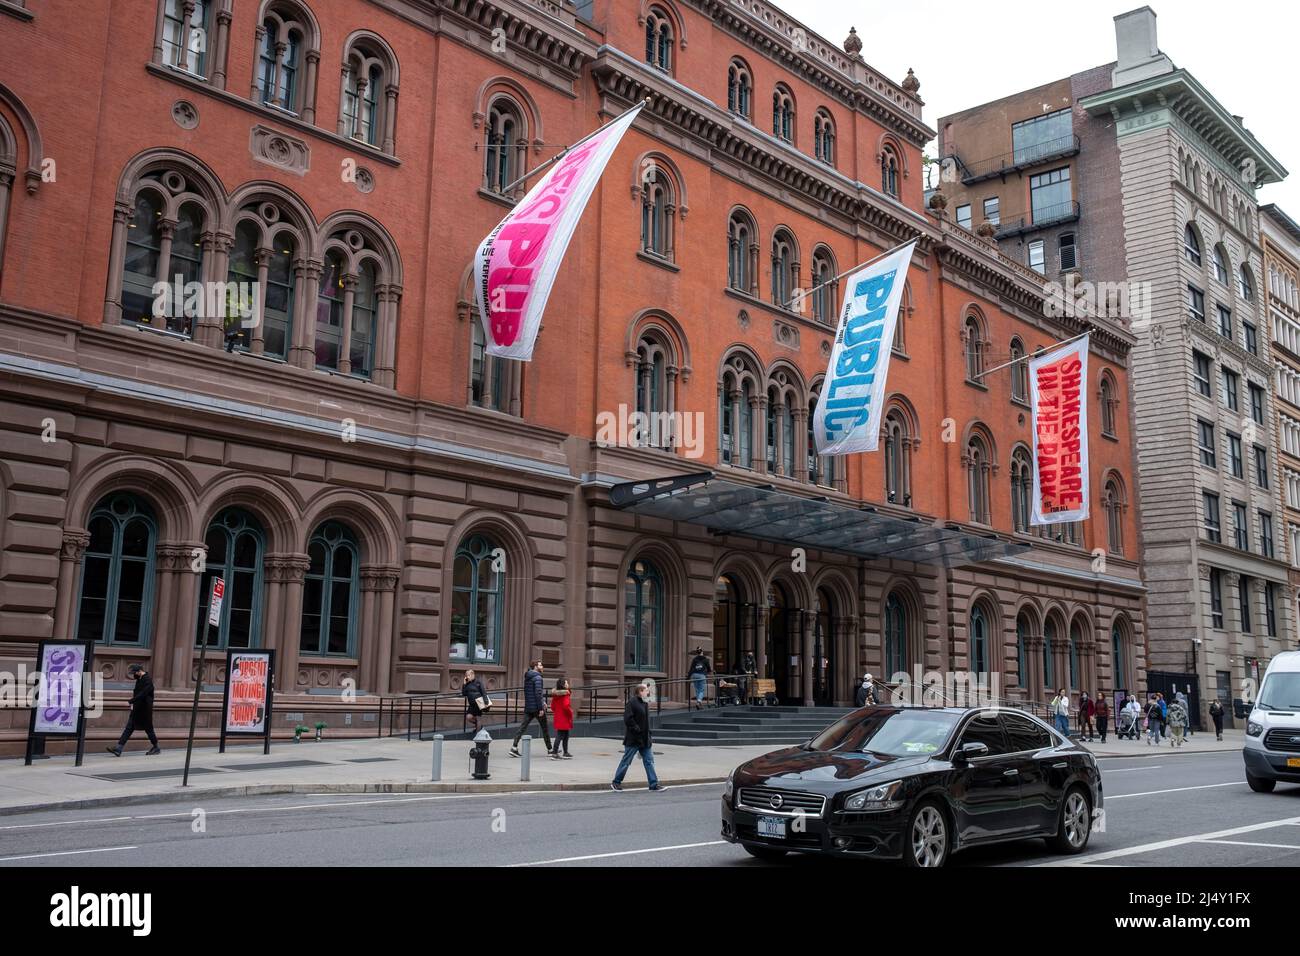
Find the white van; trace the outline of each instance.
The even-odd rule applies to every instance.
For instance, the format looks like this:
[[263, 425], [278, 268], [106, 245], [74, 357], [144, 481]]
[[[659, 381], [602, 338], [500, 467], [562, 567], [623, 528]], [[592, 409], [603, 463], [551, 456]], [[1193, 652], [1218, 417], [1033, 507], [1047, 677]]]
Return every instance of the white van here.
[[1300, 650], [1279, 653], [1271, 660], [1248, 720], [1243, 756], [1247, 781], [1252, 790], [1263, 793], [1271, 792], [1278, 781], [1300, 783]]

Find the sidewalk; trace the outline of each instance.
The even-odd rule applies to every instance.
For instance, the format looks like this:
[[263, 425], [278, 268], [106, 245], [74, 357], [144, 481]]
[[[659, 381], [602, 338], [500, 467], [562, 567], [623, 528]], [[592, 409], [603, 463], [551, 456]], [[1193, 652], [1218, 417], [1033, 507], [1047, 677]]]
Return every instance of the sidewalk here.
[[[181, 788], [185, 748], [170, 748], [157, 756], [145, 757], [146, 742], [118, 758], [104, 752], [86, 754], [82, 767], [74, 768], [72, 756], [53, 757], [24, 767], [21, 759], [0, 760], [0, 815], [48, 809], [72, 809], [145, 802], [283, 793], [486, 792], [607, 789], [623, 750], [619, 740], [598, 738], [573, 738], [573, 759], [557, 761], [546, 756], [541, 740], [533, 741], [530, 780], [520, 781], [521, 760], [508, 756], [509, 740], [494, 740], [490, 750], [489, 781], [475, 781], [469, 776], [469, 741], [444, 742], [441, 782], [431, 783], [432, 741], [407, 741], [401, 738], [364, 738], [340, 741], [273, 743], [270, 755], [264, 757], [261, 744], [239, 744], [220, 754], [214, 747], [196, 748], [191, 760], [189, 787]], [[687, 747], [655, 744], [656, 772], [666, 786], [723, 781], [733, 768], [754, 757], [779, 748], [769, 745], [742, 747]], [[637, 758], [624, 781], [631, 788], [644, 786], [644, 772]]]
[[1098, 757], [1148, 757], [1158, 753], [1162, 756], [1234, 752], [1239, 753], [1243, 750], [1245, 737], [1244, 730], [1225, 730], [1221, 742], [1215, 740], [1215, 733], [1211, 730], [1207, 732], [1197, 732], [1178, 747], [1171, 746], [1168, 737], [1157, 744], [1148, 744], [1145, 732], [1137, 739], [1120, 739], [1110, 732], [1104, 745], [1097, 740], [1080, 744]]

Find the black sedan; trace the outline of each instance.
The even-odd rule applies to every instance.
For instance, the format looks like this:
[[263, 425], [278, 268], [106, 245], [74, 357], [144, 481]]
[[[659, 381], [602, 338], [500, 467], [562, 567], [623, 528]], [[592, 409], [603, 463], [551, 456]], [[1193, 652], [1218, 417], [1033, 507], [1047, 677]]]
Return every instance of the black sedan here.
[[1102, 781], [1093, 755], [1036, 718], [1015, 709], [917, 708], [875, 706], [849, 713], [806, 744], [761, 756], [736, 768], [728, 778], [722, 803], [722, 836], [761, 860], [775, 860], [792, 851], [901, 861], [915, 867], [943, 867], [951, 853], [973, 846], [1038, 837], [1063, 854], [1082, 853], [1103, 807]]

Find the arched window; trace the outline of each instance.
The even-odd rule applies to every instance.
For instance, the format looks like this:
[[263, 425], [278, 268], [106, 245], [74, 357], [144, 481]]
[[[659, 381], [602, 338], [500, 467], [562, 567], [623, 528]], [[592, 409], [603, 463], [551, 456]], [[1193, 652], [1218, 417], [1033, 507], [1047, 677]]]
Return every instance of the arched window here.
[[1222, 244], [1216, 244], [1213, 249], [1213, 264], [1214, 274], [1217, 281], [1226, 286], [1229, 284], [1229, 273], [1227, 263], [1227, 256]]
[[788, 231], [782, 228], [777, 230], [773, 237], [772, 248], [772, 303], [780, 308], [793, 309], [795, 305], [792, 301], [795, 288], [798, 284], [799, 267], [797, 247], [793, 237]]
[[1011, 499], [1014, 531], [1027, 533], [1030, 529], [1033, 476], [1032, 466], [1029, 453], [1024, 448], [1019, 448], [1012, 454], [1011, 469]]
[[[812, 304], [812, 317], [815, 321], [832, 327], [837, 324], [838, 283], [836, 279], [836, 266], [829, 250], [824, 247], [820, 247], [814, 251], [812, 262], [812, 277], [813, 286], [809, 298]], [[797, 310], [802, 314], [804, 310], [802, 300]]]
[[319, 527], [311, 537], [308, 547], [309, 566], [305, 576], [299, 649], [302, 654], [356, 657], [356, 640], [359, 581], [359, 549], [351, 529], [336, 521], [327, 521]]
[[295, 114], [313, 112], [314, 95], [303, 75], [308, 53], [313, 51], [315, 42], [313, 29], [303, 11], [294, 4], [275, 2], [269, 6], [258, 30], [258, 51], [255, 93], [260, 103]]
[[744, 212], [737, 210], [730, 216], [728, 226], [728, 284], [730, 288], [757, 296], [757, 264], [758, 248], [756, 228], [751, 218]]
[[471, 358], [471, 403], [476, 406], [504, 412], [503, 399], [504, 376], [501, 374], [506, 360], [487, 354], [485, 332], [476, 311], [471, 323], [472, 329]]
[[359, 223], [354, 226], [344, 225], [330, 232], [324, 244], [325, 254], [314, 325], [316, 368], [356, 378], [373, 380], [391, 388], [397, 323], [396, 307], [397, 293], [391, 283], [396, 267], [395, 254], [384, 237], [373, 232], [369, 224]]
[[1017, 615], [1016, 625], [1017, 643], [1017, 662], [1018, 686], [1024, 689], [1029, 689], [1028, 654], [1028, 646], [1032, 631], [1032, 625], [1026, 614]]
[[907, 416], [897, 407], [886, 413], [884, 424], [884, 449], [885, 497], [889, 503], [912, 507], [912, 496], [910, 487], [911, 441]]
[[884, 636], [885, 680], [892, 680], [894, 675], [908, 672], [909, 667], [908, 654], [908, 619], [906, 606], [897, 594], [891, 593], [886, 602], [885, 609]]
[[377, 38], [363, 35], [355, 39], [345, 52], [338, 134], [380, 149], [389, 154], [394, 150], [395, 118], [398, 89], [395, 62], [389, 50]]
[[966, 459], [965, 463], [968, 471], [968, 497], [971, 521], [986, 524], [991, 523], [991, 515], [989, 485], [992, 468], [988, 444], [981, 435], [975, 434], [968, 440]]
[[1244, 263], [1239, 270], [1239, 295], [1244, 302], [1250, 303], [1254, 301], [1254, 285], [1249, 268]]
[[810, 484], [834, 487], [838, 487], [836, 461], [834, 456], [818, 456], [814, 423], [817, 405], [820, 400], [820, 385], [812, 390], [808, 401], [806, 446], [808, 463], [808, 480]]
[[673, 35], [672, 22], [665, 12], [656, 7], [651, 9], [646, 18], [646, 62], [662, 71], [671, 73], [672, 67]]
[[795, 110], [793, 97], [788, 88], [779, 83], [773, 94], [773, 135], [788, 143], [793, 143], [794, 137]]
[[1099, 395], [1102, 430], [1103, 434], [1112, 437], [1117, 436], [1117, 414], [1118, 400], [1115, 382], [1108, 372], [1103, 372], [1100, 380]]
[[[507, 191], [525, 172], [527, 142], [526, 129], [522, 119], [522, 111], [513, 101], [505, 97], [499, 97], [492, 102], [488, 112], [485, 134], [484, 188], [492, 192], [505, 195]], [[521, 187], [515, 186], [508, 194], [514, 196]]]
[[1191, 264], [1197, 267], [1202, 266], [1202, 256], [1200, 240], [1193, 225], [1189, 223], [1185, 228], [1184, 239], [1185, 256]]
[[1017, 337], [1012, 339], [1010, 347], [1010, 361], [1015, 364], [1010, 364], [1011, 390], [1012, 400], [1023, 403], [1029, 403], [1029, 369], [1025, 348], [1021, 340]]
[[[209, 526], [205, 538], [207, 553], [199, 590], [200, 603], [197, 621], [196, 646], [206, 638], [209, 647], [244, 649], [260, 646], [262, 617], [264, 532], [255, 517], [240, 509], [230, 508], [218, 515]], [[214, 628], [207, 623], [213, 577], [220, 577], [224, 581], [225, 593], [220, 612], [220, 624]]]
[[115, 494], [102, 500], [92, 512], [88, 525], [90, 540], [83, 557], [76, 639], [107, 644], [145, 646], [150, 642], [157, 526], [151, 507], [131, 494]]
[[1058, 637], [1058, 631], [1056, 621], [1049, 617], [1044, 626], [1043, 664], [1044, 685], [1050, 692], [1059, 689], [1054, 687], [1054, 669], [1052, 665], [1052, 659]]
[[457, 550], [454, 557], [452, 609], [450, 628], [449, 658], [453, 661], [496, 664], [501, 662], [503, 618], [507, 577], [504, 571], [504, 552], [490, 539], [482, 535], [472, 535]]
[[732, 60], [728, 70], [728, 110], [748, 120], [752, 119], [752, 94], [753, 84], [751, 75], [747, 66], [739, 60]]
[[892, 342], [892, 350], [902, 355], [907, 355], [906, 342], [906, 320], [913, 310], [913, 302], [910, 284], [905, 283], [903, 296], [901, 300]]
[[990, 649], [991, 639], [989, 618], [982, 604], [976, 604], [971, 610], [969, 625], [969, 666], [972, 672], [977, 675], [990, 673]]
[[663, 589], [661, 576], [653, 564], [645, 560], [636, 560], [630, 565], [625, 579], [624, 596], [624, 664], [626, 670], [661, 672], [663, 668]]
[[645, 439], [639, 443], [647, 447], [672, 448], [676, 446], [677, 437], [672, 430], [672, 415], [675, 404], [670, 392], [674, 385], [676, 372], [671, 351], [659, 333], [643, 334], [638, 342], [636, 365], [636, 411], [646, 417], [648, 433], [639, 437]]
[[1124, 555], [1123, 516], [1126, 504], [1123, 491], [1118, 482], [1112, 478], [1106, 482], [1104, 493], [1104, 507], [1106, 512], [1108, 536], [1108, 549], [1112, 554]]
[[898, 198], [899, 194], [898, 180], [899, 176], [899, 159], [892, 146], [886, 144], [882, 149], [880, 158], [881, 168], [882, 191], [891, 197]]
[[304, 234], [302, 224], [296, 222], [285, 207], [271, 201], [255, 200], [248, 203], [236, 216], [235, 239], [230, 252], [227, 281], [238, 290], [235, 297], [241, 303], [253, 302], [260, 306], [262, 318], [246, 328], [233, 308], [225, 322], [228, 343], [256, 354], [287, 359], [293, 338], [298, 280], [306, 276], [305, 262], [299, 261], [299, 236]]
[[165, 0], [163, 12], [163, 31], [162, 35], [163, 61], [168, 66], [203, 77], [208, 76], [208, 52], [212, 35], [211, 0]]
[[[202, 317], [207, 296], [190, 294], [203, 275], [207, 216], [201, 199], [184, 175], [177, 171], [167, 170], [147, 174], [136, 187], [133, 209], [126, 223], [121, 291], [122, 322], [152, 327], [187, 336], [193, 334], [195, 322]], [[155, 283], [164, 283], [166, 292], [161, 296], [154, 296]], [[175, 295], [177, 275], [181, 276], [181, 296]]]
[[657, 166], [652, 166], [645, 175], [640, 186], [642, 208], [641, 223], [641, 250], [647, 254], [672, 261], [674, 257], [674, 240], [676, 203], [671, 175]]
[[1112, 641], [1113, 674], [1114, 688], [1118, 690], [1128, 689], [1128, 657], [1126, 651], [1126, 637], [1124, 629], [1120, 621], [1116, 621], [1112, 626], [1111, 636]]
[[720, 448], [720, 459], [723, 463], [745, 468], [752, 468], [753, 407], [755, 400], [753, 383], [756, 375], [743, 358], [735, 356], [725, 366], [719, 388]]
[[835, 127], [833, 119], [825, 109], [819, 109], [815, 115], [814, 124], [814, 144], [815, 158], [831, 166], [835, 166]]
[[984, 357], [986, 350], [981, 325], [978, 318], [973, 314], [968, 316], [963, 326], [967, 379], [972, 382], [980, 382], [984, 369]]
[[1069, 666], [1069, 682], [1066, 689], [1080, 688], [1079, 649], [1082, 639], [1081, 630], [1077, 621], [1070, 625], [1068, 654]]
[[796, 447], [795, 416], [797, 391], [786, 371], [778, 371], [772, 377], [772, 383], [769, 388], [766, 415], [766, 458], [769, 473], [782, 475], [786, 477], [794, 477], [795, 451]]

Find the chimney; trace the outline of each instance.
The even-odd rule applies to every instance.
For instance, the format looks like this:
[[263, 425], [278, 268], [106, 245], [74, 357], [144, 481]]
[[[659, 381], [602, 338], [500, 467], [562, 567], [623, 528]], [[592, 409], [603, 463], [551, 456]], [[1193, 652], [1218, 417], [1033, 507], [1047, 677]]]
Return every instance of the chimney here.
[[1156, 14], [1148, 5], [1114, 17], [1118, 58], [1113, 73], [1113, 86], [1117, 88], [1174, 71], [1174, 66], [1170, 59], [1158, 50]]

